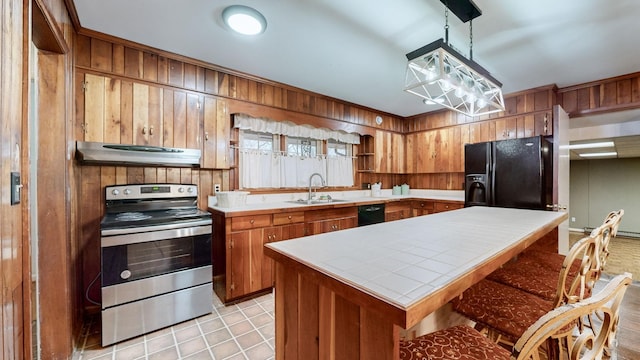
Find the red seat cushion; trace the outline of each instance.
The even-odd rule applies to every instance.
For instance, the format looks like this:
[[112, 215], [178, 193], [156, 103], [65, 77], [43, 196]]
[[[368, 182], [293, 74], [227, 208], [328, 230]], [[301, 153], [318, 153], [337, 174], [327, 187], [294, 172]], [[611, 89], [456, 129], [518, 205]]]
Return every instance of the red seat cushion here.
[[442, 359], [451, 360], [506, 360], [510, 359], [510, 352], [501, 347], [470, 327], [465, 325], [460, 325], [418, 337], [412, 340], [400, 341], [400, 359], [405, 360], [438, 360]]
[[546, 300], [534, 295], [500, 283], [485, 279], [466, 290], [461, 296], [452, 300], [453, 309], [474, 321], [499, 332], [513, 342], [517, 341], [531, 324], [554, 308], [554, 302]]
[[[523, 255], [516, 261], [508, 263], [501, 268], [488, 275], [487, 278], [493, 281], [514, 287], [540, 297], [546, 300], [553, 301], [556, 297], [560, 272], [564, 261], [564, 256], [552, 253], [547, 253], [540, 251], [530, 251]], [[575, 262], [567, 275], [567, 286], [571, 283], [578, 273], [580, 266], [579, 262]]]

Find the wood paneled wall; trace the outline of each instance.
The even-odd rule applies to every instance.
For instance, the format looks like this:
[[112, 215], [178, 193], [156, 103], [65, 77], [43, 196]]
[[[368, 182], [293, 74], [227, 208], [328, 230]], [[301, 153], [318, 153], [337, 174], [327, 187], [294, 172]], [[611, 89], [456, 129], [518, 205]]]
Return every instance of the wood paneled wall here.
[[[88, 35], [79, 35], [76, 44], [76, 67], [106, 74], [117, 75], [136, 80], [144, 81], [231, 99], [239, 100], [248, 104], [256, 104], [332, 120], [336, 129], [341, 129], [339, 122], [361, 125], [392, 131], [403, 131], [403, 122], [396, 116], [313, 93], [304, 90], [243, 74], [172, 54], [162, 52], [123, 40], [103, 36], [87, 31], [82, 32]], [[374, 118], [379, 115], [384, 119], [382, 125], [377, 125]]]
[[23, 220], [27, 218], [25, 202], [18, 205], [10, 205], [10, 172], [23, 172], [26, 163], [22, 157], [28, 153], [23, 138], [22, 126], [26, 109], [23, 105], [26, 94], [23, 84], [24, 71], [28, 68], [23, 52], [23, 1], [15, 0], [3, 0], [0, 9], [2, 28], [0, 35], [0, 141], [0, 184], [0, 234], [2, 255], [0, 259], [0, 321], [2, 328], [0, 335], [0, 358], [5, 359], [22, 359], [26, 333], [30, 331], [30, 325], [22, 318], [30, 309], [23, 307], [24, 298], [29, 296], [30, 281], [29, 276], [29, 249], [23, 248]]
[[560, 104], [570, 117], [578, 117], [582, 116], [638, 108], [640, 107], [640, 72], [634, 73], [587, 83], [563, 88], [558, 91]]

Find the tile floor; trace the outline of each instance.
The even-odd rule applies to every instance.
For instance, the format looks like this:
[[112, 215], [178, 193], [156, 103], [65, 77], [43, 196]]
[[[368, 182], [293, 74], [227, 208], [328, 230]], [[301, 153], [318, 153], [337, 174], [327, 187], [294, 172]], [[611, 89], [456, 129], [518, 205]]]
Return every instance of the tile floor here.
[[273, 293], [225, 307], [214, 294], [213, 314], [204, 316], [103, 348], [100, 344], [100, 325], [98, 317], [84, 325], [78, 347], [73, 356], [73, 360], [153, 360], [160, 359], [175, 360], [179, 359], [190, 360], [213, 359], [218, 360], [222, 359], [237, 360], [245, 359], [254, 360], [274, 359], [274, 302]]

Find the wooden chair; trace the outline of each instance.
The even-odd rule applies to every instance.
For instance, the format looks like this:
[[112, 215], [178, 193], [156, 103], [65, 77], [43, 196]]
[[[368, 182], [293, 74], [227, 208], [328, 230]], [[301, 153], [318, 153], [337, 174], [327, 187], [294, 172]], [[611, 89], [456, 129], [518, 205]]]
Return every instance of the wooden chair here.
[[[487, 276], [488, 279], [517, 288], [548, 300], [553, 300], [557, 292], [557, 280], [566, 256], [539, 250], [524, 252], [516, 261], [510, 262]], [[625, 210], [618, 210], [608, 214], [602, 225], [593, 230], [590, 235], [595, 238], [598, 243], [598, 258], [596, 264], [592, 270], [595, 274], [592, 280], [597, 281], [607, 260], [609, 253], [609, 242], [615, 235]], [[568, 274], [569, 278], [575, 277], [580, 264], [573, 264]]]
[[[556, 282], [556, 294], [553, 300], [548, 300], [510, 286], [487, 279], [482, 280], [464, 291], [462, 295], [451, 301], [453, 310], [476, 322], [478, 327], [486, 328], [491, 338], [495, 341], [502, 341], [508, 344], [513, 344], [535, 321], [548, 312], [561, 305], [575, 303], [590, 296], [595, 282], [593, 278], [595, 274], [592, 270], [597, 259], [597, 246], [595, 237], [588, 236], [582, 239], [572, 246], [564, 260], [563, 265]], [[579, 264], [575, 277], [569, 277], [570, 269], [575, 263]]]
[[[462, 325], [438, 331], [409, 340], [400, 340], [400, 360], [406, 360], [485, 360], [511, 360], [540, 359], [541, 348], [545, 346], [557, 346], [556, 353], [559, 359], [583, 360], [600, 359], [608, 342], [615, 334], [618, 322], [620, 305], [625, 292], [631, 281], [631, 275], [627, 273], [615, 277], [597, 294], [588, 299], [559, 307], [543, 315], [527, 329], [517, 341], [510, 351], [493, 342], [476, 330], [466, 325]], [[579, 326], [581, 319], [595, 313], [600, 314], [603, 320], [598, 326], [592, 329]]]

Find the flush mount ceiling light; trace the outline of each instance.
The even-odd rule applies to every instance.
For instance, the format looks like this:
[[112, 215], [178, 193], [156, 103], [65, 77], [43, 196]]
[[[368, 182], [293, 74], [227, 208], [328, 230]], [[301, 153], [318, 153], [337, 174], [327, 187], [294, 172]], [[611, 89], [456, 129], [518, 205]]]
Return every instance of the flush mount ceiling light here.
[[253, 8], [241, 5], [234, 5], [224, 8], [222, 16], [224, 22], [229, 28], [238, 33], [245, 35], [257, 35], [262, 33], [265, 31], [267, 24], [265, 17], [259, 12]]
[[[445, 40], [439, 39], [421, 48], [406, 54], [408, 61], [404, 90], [421, 97], [426, 104], [439, 104], [453, 110], [469, 116], [476, 116], [499, 112], [505, 109], [501, 83], [493, 77], [481, 66], [473, 61], [472, 54], [473, 37], [472, 32], [472, 22], [473, 18], [480, 16], [481, 12], [471, 0], [440, 0], [445, 6]], [[470, 21], [470, 55], [469, 60], [450, 46], [448, 39], [448, 13], [449, 9], [463, 22]]]

